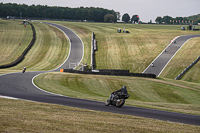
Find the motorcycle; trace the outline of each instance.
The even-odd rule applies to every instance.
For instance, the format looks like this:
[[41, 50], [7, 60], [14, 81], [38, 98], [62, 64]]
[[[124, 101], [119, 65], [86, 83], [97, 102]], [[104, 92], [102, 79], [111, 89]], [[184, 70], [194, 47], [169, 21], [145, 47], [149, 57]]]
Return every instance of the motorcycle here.
[[23, 68], [22, 73], [25, 73], [26, 69], [24, 69]]
[[114, 96], [112, 102], [109, 98], [105, 103], [105, 106], [113, 105], [117, 107], [122, 107], [125, 103], [125, 99], [127, 99], [131, 96], [127, 94], [123, 94], [119, 93], [120, 94], [117, 94]]

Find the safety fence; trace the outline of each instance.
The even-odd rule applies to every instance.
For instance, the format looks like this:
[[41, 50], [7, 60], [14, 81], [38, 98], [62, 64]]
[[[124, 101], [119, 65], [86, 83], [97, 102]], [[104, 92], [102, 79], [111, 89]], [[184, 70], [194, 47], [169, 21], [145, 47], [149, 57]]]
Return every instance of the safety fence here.
[[97, 42], [95, 38], [95, 34], [93, 32], [92, 34], [91, 47], [91, 69], [95, 69], [96, 65], [95, 67], [95, 51], [97, 51]]
[[86, 74], [101, 75], [105, 75], [120, 76], [128, 76], [141, 77], [152, 78], [156, 78], [156, 75], [155, 74], [151, 74], [137, 73], [129, 73], [129, 70], [123, 70], [107, 69], [87, 69], [83, 71], [76, 70], [70, 69], [62, 69], [59, 71], [64, 72], [73, 73]]
[[176, 80], [182, 79], [181, 78], [185, 73], [187, 73], [187, 71], [191, 68], [200, 60], [200, 55], [198, 58], [185, 69], [184, 68], [184, 72], [183, 70], [175, 79]]
[[28, 22], [31, 26], [33, 34], [33, 37], [29, 45], [28, 46], [21, 55], [22, 56], [20, 56], [14, 61], [10, 63], [3, 65], [0, 66], [0, 68], [7, 68], [12, 67], [18, 64], [23, 60], [25, 56], [31, 48], [35, 42], [36, 38], [36, 32], [34, 26], [29, 22]]

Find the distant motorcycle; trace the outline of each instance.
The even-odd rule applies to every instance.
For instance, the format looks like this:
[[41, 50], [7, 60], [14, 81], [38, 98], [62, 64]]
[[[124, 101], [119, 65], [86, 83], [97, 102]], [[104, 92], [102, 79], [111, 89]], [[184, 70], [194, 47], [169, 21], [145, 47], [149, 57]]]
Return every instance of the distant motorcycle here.
[[26, 67], [24, 67], [22, 71], [22, 73], [25, 73], [26, 69]]
[[116, 106], [117, 107], [122, 107], [125, 103], [125, 99], [128, 99], [130, 96], [131, 95], [118, 93], [113, 97], [113, 100], [108, 99], [105, 103], [105, 106], [112, 105]]

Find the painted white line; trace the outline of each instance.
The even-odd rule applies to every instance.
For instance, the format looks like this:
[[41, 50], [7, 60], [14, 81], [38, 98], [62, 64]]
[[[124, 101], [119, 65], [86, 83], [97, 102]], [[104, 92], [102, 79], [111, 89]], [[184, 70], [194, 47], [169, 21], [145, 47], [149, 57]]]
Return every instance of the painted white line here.
[[158, 78], [160, 75], [164, 70], [169, 63], [173, 58], [180, 50], [185, 44], [186, 43], [191, 39], [193, 38], [190, 38], [186, 41], [185, 42], [176, 52], [170, 59], [167, 63], [163, 68], [159, 74], [158, 73]]
[[151, 64], [156, 60], [157, 60], [157, 57], [158, 59], [161, 55], [161, 54], [165, 52], [165, 49], [166, 49], [173, 44], [174, 40], [178, 39], [180, 36], [178, 36], [174, 38], [172, 42], [171, 40], [171, 43], [159, 54], [149, 65], [142, 73], [144, 73], [150, 66], [151, 68]]
[[[68, 97], [63, 95], [62, 95], [50, 92], [44, 90], [40, 88], [34, 83], [34, 79], [38, 76], [42, 74], [43, 74], [43, 73], [39, 73], [41, 74], [38, 74], [32, 78], [32, 84], [38, 89], [46, 93], [47, 93], [59, 96]], [[61, 25], [58, 26], [60, 26], [68, 29], [72, 31], [81, 41], [83, 49], [83, 53], [80, 63], [79, 61], [79, 65], [82, 60], [84, 55], [84, 46], [82, 41], [80, 37], [74, 32], [70, 29]], [[43, 72], [46, 73], [51, 72], [57, 69], [63, 65], [68, 59], [71, 52], [71, 41], [70, 43], [70, 51], [68, 57], [64, 62], [64, 63], [57, 68], [53, 70], [45, 72]], [[70, 42], [70, 39], [64, 31], [50, 24], [48, 24], [58, 29], [64, 33], [69, 40]]]
[[18, 98], [11, 97], [7, 96], [4, 96], [0, 95], [0, 98], [11, 99], [18, 100]]
[[[48, 71], [44, 72], [46, 71], [43, 72], [39, 71], [29, 71], [32, 72], [40, 72], [42, 73], [38, 74], [32, 78], [32, 84], [38, 89], [44, 92], [51, 94], [60, 96], [67, 97], [67, 96], [62, 95], [49, 92], [46, 91], [42, 89], [35, 85], [34, 81], [33, 81], [35, 77], [39, 76], [41, 74], [51, 72], [57, 69], [63, 65], [68, 59], [71, 52], [71, 41], [70, 43], [70, 50], [67, 58], [63, 63], [62, 65], [61, 65], [57, 68], [53, 70]], [[59, 25], [70, 30], [80, 39], [82, 44], [83, 49], [83, 53], [80, 63], [79, 61], [79, 65], [82, 60], [84, 55], [84, 46], [82, 41], [80, 37], [74, 32], [70, 29], [61, 25]], [[0, 97], [4, 98], [15, 99], [20, 99], [18, 98], [11, 97], [5, 96], [1, 96], [0, 94]], [[15, 72], [11, 73], [8, 73], [0, 75], [1, 76], [8, 75], [9, 74], [20, 73], [22, 72]], [[56, 28], [63, 32], [69, 40], [70, 40], [66, 33], [62, 30], [54, 26]], [[27, 99], [23, 99], [21, 100], [25, 100]], [[26, 101], [30, 101], [32, 100], [28, 100]], [[53, 26], [52, 24], [51, 26]]]
[[[68, 59], [71, 52], [71, 43], [70, 39], [66, 33], [61, 29], [60, 29], [57, 27], [53, 25], [52, 24], [54, 24], [54, 23], [50, 24], [47, 25], [50, 25], [58, 29], [63, 32], [68, 39], [70, 43], [70, 48], [69, 53], [67, 58], [60, 66], [55, 69], [51, 70], [54, 71], [60, 67], [65, 63], [66, 63]], [[84, 45], [81, 38], [73, 31], [70, 29], [61, 25], [57, 24], [55, 25], [59, 25], [60, 26], [68, 29], [76, 35], [81, 41], [83, 49], [83, 54], [81, 59], [79, 63], [78, 62], [78, 66], [83, 59], [84, 53]], [[75, 65], [74, 70], [76, 67]]]
[[70, 47], [68, 56], [66, 60], [58, 67], [50, 71], [54, 71], [60, 67], [67, 62], [68, 59], [71, 52], [71, 42], [69, 38], [66, 33], [62, 30], [53, 25], [49, 24], [47, 24], [56, 28], [65, 34], [65, 35], [68, 39], [70, 43]]
[[[34, 79], [41, 74], [43, 73], [41, 73], [37, 75], [32, 78], [32, 84], [38, 89], [46, 93], [54, 95], [59, 96], [70, 98], [79, 99], [91, 101], [102, 103], [101, 101], [92, 100], [80, 98], [71, 97], [59, 94], [58, 94], [51, 92], [46, 91], [40, 88], [36, 85], [35, 86]], [[33, 100], [29, 100], [27, 101], [31, 101]], [[46, 73], [48, 73], [47, 71]], [[26, 99], [25, 98], [25, 100], [26, 100]], [[95, 111], [95, 110], [94, 109], [94, 111]]]

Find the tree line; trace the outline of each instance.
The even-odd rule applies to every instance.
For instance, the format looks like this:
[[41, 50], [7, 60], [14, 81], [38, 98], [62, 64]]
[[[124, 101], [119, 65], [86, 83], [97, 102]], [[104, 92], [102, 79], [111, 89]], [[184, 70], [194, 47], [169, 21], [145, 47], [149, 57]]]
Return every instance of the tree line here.
[[102, 8], [86, 7], [87, 8], [81, 7], [78, 8], [62, 7], [42, 5], [34, 5], [34, 4], [29, 6], [25, 4], [7, 3], [0, 3], [0, 17], [2, 18], [4, 17], [5, 18], [8, 16], [14, 16], [18, 18], [39, 18], [62, 19], [81, 20], [88, 20], [98, 22], [104, 22], [104, 16], [107, 14], [112, 14], [114, 17], [113, 21], [117, 21], [119, 14], [119, 12], [115, 12], [114, 10], [110, 10]]
[[156, 23], [163, 24], [195, 24], [200, 23], [200, 17], [197, 16], [199, 15], [194, 15], [194, 18], [193, 16], [187, 17], [179, 17], [173, 18], [170, 16], [164, 16], [162, 17], [158, 16], [155, 21]]
[[139, 16], [137, 15], [133, 15], [131, 19], [128, 13], [125, 13], [122, 17], [122, 21], [127, 23], [127, 22], [131, 21], [133, 23], [139, 23]]

